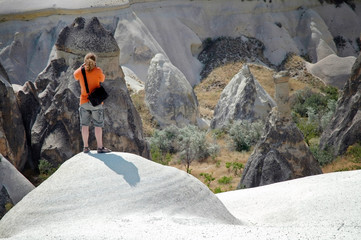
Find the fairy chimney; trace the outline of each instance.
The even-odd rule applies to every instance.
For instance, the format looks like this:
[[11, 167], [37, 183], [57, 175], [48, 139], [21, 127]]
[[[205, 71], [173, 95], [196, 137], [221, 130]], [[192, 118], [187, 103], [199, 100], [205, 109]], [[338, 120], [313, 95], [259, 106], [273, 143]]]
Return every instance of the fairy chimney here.
[[56, 47], [57, 58], [64, 58], [67, 65], [71, 66], [77, 62], [83, 62], [83, 58], [88, 52], [92, 52], [96, 54], [98, 58], [97, 61], [97, 65], [101, 67], [105, 75], [110, 79], [114, 79], [119, 76], [123, 78], [124, 76], [123, 72], [119, 66], [119, 60], [120, 50], [111, 32], [107, 31], [101, 24], [98, 19], [99, 18], [93, 17], [90, 21], [86, 21], [83, 17], [77, 17], [72, 24], [64, 28], [60, 33], [55, 45]]

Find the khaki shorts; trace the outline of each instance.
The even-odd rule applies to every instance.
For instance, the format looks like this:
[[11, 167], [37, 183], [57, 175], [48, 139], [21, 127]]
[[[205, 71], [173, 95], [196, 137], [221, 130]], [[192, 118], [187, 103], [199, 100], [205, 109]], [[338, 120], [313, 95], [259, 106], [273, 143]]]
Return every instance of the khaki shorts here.
[[93, 125], [97, 127], [104, 127], [104, 112], [103, 105], [101, 104], [97, 106], [96, 107], [92, 106], [90, 102], [88, 102], [81, 105], [80, 105], [79, 109], [80, 121], [80, 125], [83, 126], [90, 126], [91, 122], [93, 122]]

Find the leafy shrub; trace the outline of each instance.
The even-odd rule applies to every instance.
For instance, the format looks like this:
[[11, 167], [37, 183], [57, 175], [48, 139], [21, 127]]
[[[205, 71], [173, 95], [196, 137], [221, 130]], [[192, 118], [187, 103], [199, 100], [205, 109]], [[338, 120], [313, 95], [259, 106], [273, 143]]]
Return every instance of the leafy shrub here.
[[171, 154], [167, 152], [168, 153], [163, 154], [160, 149], [156, 145], [152, 145], [150, 151], [151, 155], [151, 159], [154, 161], [163, 165], [168, 165], [171, 160]]
[[309, 145], [309, 140], [315, 137], [320, 136], [325, 129], [327, 127], [333, 116], [336, 108], [336, 104], [338, 97], [338, 91], [335, 87], [328, 86], [321, 89], [322, 93], [316, 93], [312, 92], [309, 88], [299, 91], [292, 97], [291, 104], [292, 112], [292, 116], [298, 127], [302, 132], [305, 138], [306, 143]]
[[215, 180], [215, 179], [212, 174], [206, 173], [200, 173], [200, 176], [205, 178], [204, 179], [205, 185], [206, 183], [209, 188], [211, 182]]
[[57, 167], [54, 167], [51, 163], [44, 159], [41, 159], [38, 166], [40, 174], [39, 177], [42, 181], [46, 180], [49, 177], [57, 170]]
[[39, 162], [39, 170], [40, 174], [49, 175], [50, 175], [56, 171], [56, 168], [53, 167], [51, 163], [44, 159], [41, 159]]
[[346, 153], [347, 155], [352, 157], [352, 161], [356, 163], [361, 163], [361, 147], [360, 143], [357, 143], [353, 145], [348, 147]]
[[233, 170], [235, 176], [237, 176], [240, 172], [241, 169], [244, 168], [243, 164], [238, 162], [226, 162], [226, 167], [229, 171], [229, 173], [232, 167], [232, 172]]
[[175, 126], [171, 125], [162, 130], [155, 130], [152, 136], [148, 139], [150, 143], [151, 148], [159, 149], [160, 152], [164, 155], [167, 153], [175, 153], [177, 152], [176, 148], [176, 144], [177, 136], [179, 132], [179, 129]]
[[218, 193], [222, 193], [223, 192], [221, 188], [220, 187], [216, 187], [218, 188], [215, 188], [213, 192], [216, 194]]
[[151, 149], [152, 158], [153, 160], [161, 163], [168, 164], [170, 159], [170, 154], [178, 153], [181, 160], [185, 165], [189, 174], [189, 167], [192, 161], [197, 160], [201, 160], [211, 156], [215, 158], [219, 151], [219, 147], [217, 144], [208, 142], [206, 136], [206, 131], [201, 131], [198, 127], [191, 125], [186, 126], [188, 127], [180, 128], [172, 125], [162, 130], [155, 130], [152, 137], [148, 139], [150, 143]]
[[330, 148], [327, 148], [324, 150], [319, 149], [319, 146], [317, 145], [313, 146], [311, 146], [310, 149], [313, 155], [321, 166], [324, 166], [330, 163], [334, 160], [334, 156], [332, 154], [333, 150], [332, 152]]
[[191, 162], [195, 160], [201, 160], [206, 158], [209, 156], [215, 156], [219, 150], [216, 144], [209, 144], [206, 139], [206, 133], [195, 126], [191, 125], [180, 129], [177, 138], [177, 148], [180, 154], [180, 158], [186, 167], [188, 173], [189, 167]]
[[221, 184], [228, 184], [234, 179], [230, 176], [231, 177], [224, 176], [222, 178], [218, 179], [218, 183]]
[[251, 147], [251, 146], [255, 145], [260, 138], [263, 130], [263, 123], [260, 121], [252, 122], [245, 120], [243, 121], [237, 121], [230, 125], [229, 130], [229, 135], [231, 139], [231, 147], [237, 151], [249, 151]]

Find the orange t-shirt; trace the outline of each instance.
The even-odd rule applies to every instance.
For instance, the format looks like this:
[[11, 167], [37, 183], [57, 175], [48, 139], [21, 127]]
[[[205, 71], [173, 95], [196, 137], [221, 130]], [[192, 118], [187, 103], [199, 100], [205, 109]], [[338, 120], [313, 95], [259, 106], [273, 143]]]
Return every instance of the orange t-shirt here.
[[[102, 71], [99, 67], [95, 67], [93, 70], [89, 71], [85, 71], [89, 90], [89, 94], [90, 93], [96, 88], [100, 87], [100, 82], [104, 82], [105, 77]], [[80, 104], [85, 104], [83, 103], [89, 102], [88, 97], [88, 93], [87, 93], [83, 77], [81, 70], [81, 67], [74, 72], [74, 78], [79, 81], [81, 87]]]

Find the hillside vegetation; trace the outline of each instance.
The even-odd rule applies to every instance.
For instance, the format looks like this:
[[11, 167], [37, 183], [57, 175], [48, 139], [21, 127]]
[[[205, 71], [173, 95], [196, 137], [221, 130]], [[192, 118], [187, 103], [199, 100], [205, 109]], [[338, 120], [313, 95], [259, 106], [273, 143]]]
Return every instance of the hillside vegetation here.
[[[235, 190], [241, 178], [243, 169], [246, 163], [253, 150], [254, 144], [248, 150], [238, 151], [232, 148], [232, 138], [226, 128], [225, 130], [209, 130], [205, 133], [207, 141], [217, 146], [218, 150], [215, 154], [192, 161], [189, 165], [189, 173], [190, 173], [204, 183], [213, 191], [217, 193], [231, 190]], [[242, 67], [244, 63], [240, 61], [238, 62], [232, 62], [215, 68], [194, 89], [198, 99], [201, 117], [207, 120], [211, 120], [213, 116], [213, 112], [223, 89], [238, 72]], [[304, 67], [305, 61], [302, 57], [294, 55], [289, 55], [282, 65], [282, 70], [288, 70], [292, 77], [289, 83], [291, 99], [303, 92], [310, 93], [317, 93], [317, 96], [326, 96], [323, 83], [317, 78], [307, 72]], [[325, 153], [316, 152], [318, 160], [320, 161], [324, 173], [357, 169], [361, 169], [361, 146], [350, 146], [348, 153], [344, 156], [339, 157], [335, 159], [329, 156], [324, 156]], [[144, 90], [132, 95], [133, 102], [140, 113], [143, 123], [143, 127], [146, 135], [150, 140], [156, 131], [157, 126], [144, 103]], [[273, 78], [274, 70], [259, 64], [249, 64], [252, 73], [269, 95], [273, 97], [275, 92]], [[182, 159], [180, 152], [168, 150], [158, 151], [152, 151], [152, 160], [187, 171], [186, 165]], [[311, 130], [312, 134], [305, 133], [312, 124], [308, 124], [308, 115], [294, 114], [294, 118], [301, 130], [308, 139], [305, 139], [312, 149], [316, 149], [318, 145], [319, 137], [321, 133], [318, 129], [316, 122]]]

